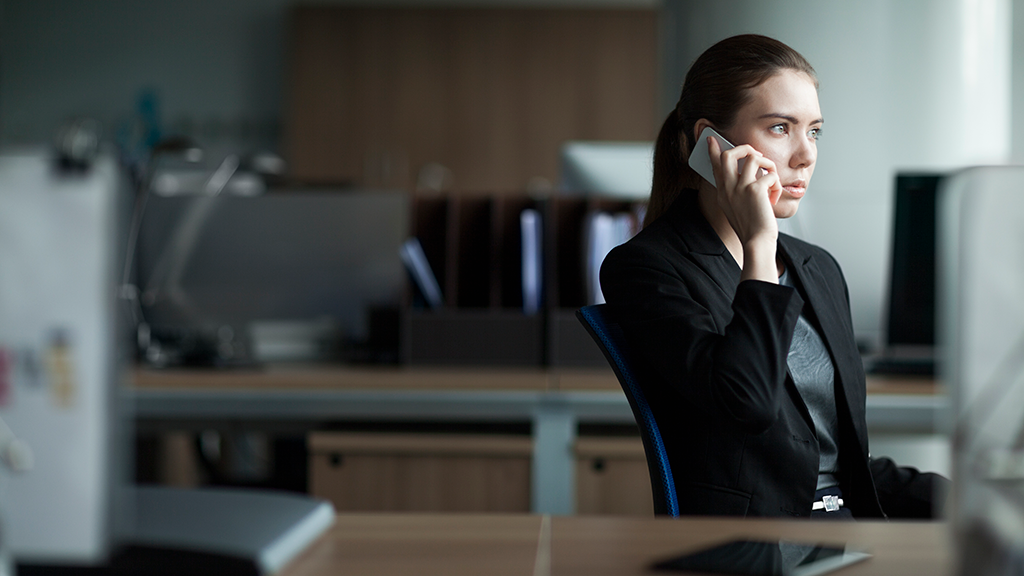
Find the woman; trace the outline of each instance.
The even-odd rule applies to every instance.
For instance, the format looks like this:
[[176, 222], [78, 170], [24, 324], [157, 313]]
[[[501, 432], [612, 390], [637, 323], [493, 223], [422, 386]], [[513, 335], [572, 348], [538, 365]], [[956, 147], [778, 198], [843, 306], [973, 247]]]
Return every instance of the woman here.
[[[932, 514], [936, 477], [869, 457], [865, 418], [865, 376], [853, 333], [845, 281], [836, 261], [824, 250], [778, 232], [776, 219], [794, 216], [813, 174], [822, 122], [814, 70], [801, 55], [782, 43], [763, 36], [745, 35], [722, 40], [699, 57], [686, 76], [680, 100], [662, 128], [656, 144], [653, 188], [643, 231], [608, 255], [601, 270], [601, 289], [640, 361], [646, 393], [662, 432], [674, 474], [682, 514], [703, 515], [863, 517], [927, 517]], [[708, 146], [716, 183], [706, 182], [686, 164], [695, 146]], [[705, 127], [712, 127], [737, 147], [723, 152], [715, 139], [697, 140]]]

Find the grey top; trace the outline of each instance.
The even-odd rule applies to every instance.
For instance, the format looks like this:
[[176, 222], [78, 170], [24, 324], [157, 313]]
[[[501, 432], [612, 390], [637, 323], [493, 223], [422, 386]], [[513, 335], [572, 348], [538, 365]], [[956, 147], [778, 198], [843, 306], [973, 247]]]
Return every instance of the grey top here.
[[[834, 368], [828, 352], [820, 336], [802, 313], [797, 323], [788, 355], [788, 368], [799, 392], [811, 415], [819, 444], [819, 472], [816, 490], [839, 485], [835, 475], [838, 471], [838, 421], [834, 388]], [[787, 270], [779, 279], [781, 285], [793, 286]]]

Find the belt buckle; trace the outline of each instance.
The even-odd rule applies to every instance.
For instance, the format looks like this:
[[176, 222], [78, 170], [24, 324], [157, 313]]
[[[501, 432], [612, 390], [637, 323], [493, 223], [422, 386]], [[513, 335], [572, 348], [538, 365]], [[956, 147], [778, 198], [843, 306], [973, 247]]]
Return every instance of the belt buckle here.
[[839, 498], [835, 495], [824, 495], [822, 499], [824, 506], [825, 512], [835, 512], [839, 510], [840, 506], [838, 502]]

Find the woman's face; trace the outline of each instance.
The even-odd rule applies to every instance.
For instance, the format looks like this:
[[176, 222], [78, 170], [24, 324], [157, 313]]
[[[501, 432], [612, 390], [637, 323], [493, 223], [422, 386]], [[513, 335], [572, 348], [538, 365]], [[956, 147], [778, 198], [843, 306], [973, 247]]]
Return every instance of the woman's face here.
[[751, 90], [751, 100], [738, 111], [735, 122], [724, 135], [734, 144], [749, 144], [776, 164], [783, 192], [774, 209], [776, 218], [789, 218], [797, 212], [800, 199], [804, 196], [814, 170], [817, 152], [816, 143], [823, 122], [819, 106], [816, 87], [811, 77], [802, 72], [787, 69], [781, 71]]

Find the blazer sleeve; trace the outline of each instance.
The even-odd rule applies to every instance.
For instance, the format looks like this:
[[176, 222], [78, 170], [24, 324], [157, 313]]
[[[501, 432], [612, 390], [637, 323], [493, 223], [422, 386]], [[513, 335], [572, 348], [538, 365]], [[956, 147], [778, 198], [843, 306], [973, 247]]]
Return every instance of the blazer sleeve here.
[[921, 472], [914, 468], [897, 466], [893, 461], [887, 458], [871, 458], [869, 464], [881, 507], [888, 517], [895, 519], [926, 519], [939, 518], [943, 516], [946, 498], [952, 485], [948, 479], [938, 474]]
[[789, 346], [804, 301], [793, 288], [764, 282], [746, 281], [739, 283], [734, 294], [727, 294], [715, 279], [683, 256], [633, 243], [627, 243], [613, 250], [606, 259], [601, 269], [601, 286], [607, 301], [613, 308], [631, 347], [656, 374], [682, 397], [683, 405], [706, 412], [712, 417], [728, 419], [748, 433], [759, 433], [773, 424], [778, 416], [783, 393]]

